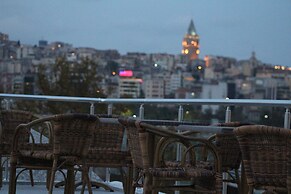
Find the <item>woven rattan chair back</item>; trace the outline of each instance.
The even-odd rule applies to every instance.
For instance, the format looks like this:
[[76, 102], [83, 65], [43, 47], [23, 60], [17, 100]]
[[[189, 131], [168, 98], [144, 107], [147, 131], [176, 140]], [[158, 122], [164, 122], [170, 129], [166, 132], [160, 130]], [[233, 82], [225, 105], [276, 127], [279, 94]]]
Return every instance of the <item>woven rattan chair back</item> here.
[[[236, 136], [232, 133], [224, 133], [220, 134], [216, 134], [213, 136], [209, 138], [209, 140], [214, 142], [217, 147], [219, 153], [221, 158], [222, 167], [222, 171], [226, 171], [235, 169], [239, 169], [241, 162], [241, 153], [238, 140], [237, 140]], [[225, 127], [239, 127], [245, 125], [249, 125], [248, 123], [236, 122], [230, 122], [226, 123], [222, 123], [216, 124], [216, 126]]]
[[92, 115], [82, 114], [66, 114], [62, 115], [56, 115], [53, 121], [53, 145], [54, 149], [53, 151], [55, 155], [70, 156], [75, 156], [83, 158], [87, 156], [89, 148], [91, 144], [92, 138], [96, 125], [96, 117]]
[[[126, 139], [124, 126], [120, 124], [117, 120], [118, 116], [112, 115], [104, 115], [98, 114], [99, 119], [100, 121], [97, 125], [94, 131], [93, 140], [90, 146], [87, 161], [88, 166], [95, 167], [95, 171], [99, 177], [105, 180], [106, 178], [104, 168], [118, 168], [120, 174], [119, 175], [112, 173], [110, 179], [122, 181], [125, 193], [128, 193], [129, 185], [131, 180], [132, 172], [130, 171], [132, 166], [131, 156], [126, 144]], [[103, 187], [105, 190], [114, 191], [114, 189], [105, 183], [92, 181], [92, 186]], [[128, 167], [128, 170], [123, 169]]]
[[280, 191], [282, 190], [286, 192], [288, 187], [288, 193], [291, 193], [290, 182], [291, 178], [290, 171], [290, 156], [291, 130], [282, 128], [268, 126], [258, 125], [251, 125], [247, 126], [242, 126], [235, 129], [234, 132], [238, 139], [242, 153], [243, 162], [248, 186], [249, 184], [250, 189], [250, 193], [252, 193], [254, 188], [257, 189], [264, 189], [272, 191]]
[[[103, 122], [99, 122], [94, 132], [93, 141], [90, 147], [93, 149], [95, 148], [99, 149], [120, 151], [121, 149], [124, 136], [124, 128], [120, 123], [116, 122], [117, 123]], [[110, 117], [108, 116], [104, 119], [109, 119], [116, 118], [117, 120], [117, 117]], [[98, 115], [99, 118], [102, 118], [102, 114], [101, 116]]]
[[[3, 155], [9, 155], [11, 151], [11, 145], [16, 127], [20, 124], [25, 123], [27, 123], [33, 120], [33, 114], [29, 112], [18, 110], [3, 110], [5, 111], [0, 111], [0, 120], [1, 124], [0, 139], [0, 154]], [[29, 140], [29, 133], [22, 133], [21, 136], [20, 143], [27, 143]]]
[[[120, 119], [119, 121], [124, 125], [126, 126], [127, 135], [128, 141], [128, 146], [131, 153], [132, 161], [135, 167], [138, 168], [142, 169], [147, 166], [144, 166], [144, 163], [149, 163], [148, 158], [149, 158], [146, 152], [142, 158], [142, 151], [140, 141], [143, 137], [139, 137], [147, 134], [140, 134], [138, 131], [138, 123], [134, 123], [136, 122], [133, 120]], [[143, 159], [145, 160], [147, 161], [143, 161]]]

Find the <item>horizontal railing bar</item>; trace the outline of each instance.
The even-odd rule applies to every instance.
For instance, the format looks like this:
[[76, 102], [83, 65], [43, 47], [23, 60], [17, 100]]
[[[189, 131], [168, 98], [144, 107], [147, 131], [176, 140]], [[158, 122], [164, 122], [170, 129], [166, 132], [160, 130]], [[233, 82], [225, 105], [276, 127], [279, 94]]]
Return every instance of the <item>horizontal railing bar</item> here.
[[74, 102], [94, 103], [117, 104], [166, 104], [189, 105], [214, 105], [237, 106], [262, 106], [283, 107], [287, 108], [291, 107], [291, 100], [278, 100], [256, 99], [140, 99], [142, 98], [134, 99], [125, 99], [103, 98], [95, 98], [81, 97], [59, 96], [37, 95], [11, 94], [0, 93], [0, 98], [18, 99], [23, 100], [28, 100], [51, 101]]
[[217, 126], [210, 126], [212, 125], [206, 126], [190, 125], [180, 125], [176, 127], [176, 130], [181, 131], [187, 131], [196, 132], [211, 133], [215, 133], [215, 134], [231, 132], [233, 131], [234, 127]]
[[100, 123], [104, 123], [115, 124], [120, 124], [117, 118], [99, 118]]
[[183, 121], [167, 120], [159, 120], [147, 119], [143, 119], [140, 121], [153, 125], [159, 125], [170, 126], [187, 125], [197, 125], [201, 126], [210, 125], [209, 123], [201, 123], [191, 122]]

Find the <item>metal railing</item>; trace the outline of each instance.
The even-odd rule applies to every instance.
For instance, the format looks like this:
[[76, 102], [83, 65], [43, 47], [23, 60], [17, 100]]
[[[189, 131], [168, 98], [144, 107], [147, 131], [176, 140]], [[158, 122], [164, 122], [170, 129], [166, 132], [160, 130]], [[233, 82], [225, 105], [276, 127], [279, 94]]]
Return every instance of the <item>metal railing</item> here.
[[144, 119], [144, 105], [148, 104], [155, 105], [165, 105], [167, 104], [172, 105], [176, 105], [179, 107], [178, 110], [177, 121], [183, 121], [184, 113], [183, 106], [188, 105], [219, 105], [226, 106], [225, 117], [226, 122], [231, 122], [231, 106], [244, 106], [267, 107], [280, 107], [285, 108], [284, 118], [284, 128], [290, 128], [290, 114], [291, 100], [277, 100], [255, 99], [140, 99], [126, 99], [104, 98], [94, 98], [80, 97], [58, 96], [36, 95], [8, 94], [0, 93], [0, 99], [2, 99], [2, 105], [6, 109], [10, 109], [10, 104], [11, 100], [24, 100], [61, 102], [66, 102], [85, 103], [90, 105], [89, 113], [94, 114], [95, 106], [97, 104], [107, 104], [107, 113], [112, 114], [114, 104], [135, 104], [139, 105], [139, 113], [138, 117], [141, 119]]

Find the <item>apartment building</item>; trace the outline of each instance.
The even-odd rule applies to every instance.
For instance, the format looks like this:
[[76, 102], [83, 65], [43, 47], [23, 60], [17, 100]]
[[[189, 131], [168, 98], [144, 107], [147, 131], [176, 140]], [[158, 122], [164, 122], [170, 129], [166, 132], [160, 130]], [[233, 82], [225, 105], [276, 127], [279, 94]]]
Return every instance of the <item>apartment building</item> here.
[[137, 98], [140, 97], [141, 93], [141, 89], [142, 79], [130, 77], [120, 77], [119, 82], [119, 95], [118, 95], [120, 98], [125, 97]]

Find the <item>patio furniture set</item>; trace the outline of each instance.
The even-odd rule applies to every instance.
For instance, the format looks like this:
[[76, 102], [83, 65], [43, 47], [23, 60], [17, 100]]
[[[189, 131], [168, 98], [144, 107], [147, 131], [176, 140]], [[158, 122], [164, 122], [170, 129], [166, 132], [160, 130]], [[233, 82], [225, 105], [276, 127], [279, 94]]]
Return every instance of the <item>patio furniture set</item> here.
[[[90, 180], [89, 171], [90, 167], [118, 168], [123, 184], [124, 193], [129, 194], [135, 193], [136, 188], [141, 187], [146, 194], [159, 192], [170, 193], [177, 191], [181, 193], [222, 193], [224, 183], [233, 183], [237, 185], [238, 192], [242, 194], [253, 193], [255, 189], [261, 189], [268, 193], [291, 193], [290, 142], [291, 131], [289, 129], [236, 122], [224, 123], [208, 126], [186, 125], [180, 126], [169, 126], [155, 124], [142, 120], [126, 117], [102, 115], [95, 115], [80, 113], [60, 114], [39, 118], [26, 111], [11, 110], [7, 111], [0, 111], [0, 157], [8, 158], [10, 163], [9, 184], [9, 194], [16, 194], [17, 180], [22, 172], [29, 170], [31, 185], [35, 185], [32, 170], [47, 170], [46, 186], [49, 193], [53, 193], [54, 186], [64, 185], [64, 193], [69, 194], [74, 193], [77, 186], [82, 185], [81, 193], [84, 193], [86, 188], [91, 194], [93, 187], [101, 187], [112, 192], [114, 190], [103, 183]], [[64, 175], [64, 180], [60, 183], [55, 183], [55, 176], [57, 171]], [[215, 134], [207, 138], [200, 133], [206, 133], [206, 127]], [[81, 180], [76, 183], [74, 175], [78, 172], [82, 172]], [[3, 161], [0, 168], [0, 186], [2, 186]], [[33, 136], [32, 129], [40, 134], [38, 140]], [[48, 138], [48, 142], [42, 141], [44, 137]], [[187, 130], [177, 130], [182, 128]]]

